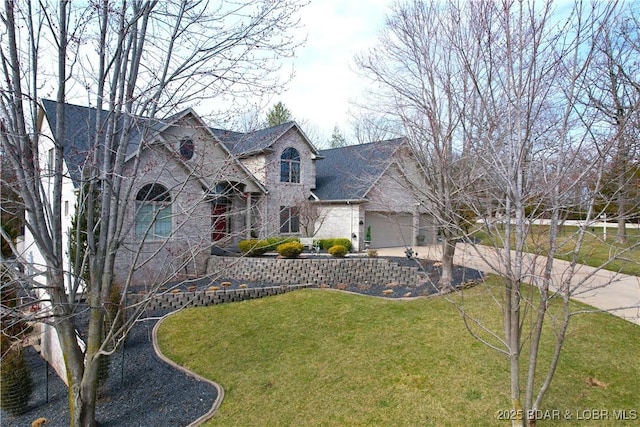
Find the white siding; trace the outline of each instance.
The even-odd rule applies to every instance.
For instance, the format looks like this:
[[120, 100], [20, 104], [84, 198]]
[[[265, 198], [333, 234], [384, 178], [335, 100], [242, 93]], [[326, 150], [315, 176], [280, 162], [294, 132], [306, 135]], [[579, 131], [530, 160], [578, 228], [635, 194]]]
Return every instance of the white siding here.
[[343, 204], [339, 205], [326, 205], [319, 208], [322, 224], [317, 226], [316, 238], [349, 238], [353, 246], [353, 251], [359, 251], [363, 249], [364, 230], [364, 224], [360, 226], [360, 222], [364, 220], [362, 208], [361, 204]]

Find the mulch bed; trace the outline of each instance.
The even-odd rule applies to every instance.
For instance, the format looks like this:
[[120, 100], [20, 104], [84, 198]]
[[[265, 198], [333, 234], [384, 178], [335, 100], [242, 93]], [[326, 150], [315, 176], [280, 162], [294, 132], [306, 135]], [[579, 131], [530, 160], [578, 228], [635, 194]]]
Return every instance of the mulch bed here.
[[[151, 331], [157, 318], [138, 322], [129, 335], [124, 348], [113, 355], [108, 379], [102, 391], [96, 410], [96, 416], [100, 426], [184, 426], [208, 411], [216, 397], [216, 389], [211, 385], [195, 379], [168, 366], [155, 355], [151, 341]], [[69, 425], [67, 390], [64, 384], [31, 346], [27, 351], [27, 358], [31, 368], [34, 390], [27, 413], [14, 418], [2, 411], [2, 425], [28, 426], [39, 417], [48, 419], [47, 427]], [[389, 298], [401, 298], [432, 295], [438, 292], [437, 285], [441, 270], [438, 263], [432, 261], [394, 257], [386, 257], [399, 265], [416, 267], [425, 274], [425, 281], [413, 287], [397, 283], [363, 284], [339, 284], [330, 287], [337, 289], [366, 295]], [[277, 286], [281, 284], [262, 282], [242, 282], [228, 278], [213, 280], [206, 278], [173, 284], [172, 288], [186, 290], [194, 286], [200, 291], [211, 286], [222, 286], [222, 282], [226, 282], [224, 288], [235, 289], [241, 287]], [[460, 267], [454, 267], [454, 286], [463, 286], [480, 279], [483, 275], [479, 271]], [[151, 313], [157, 317], [165, 313]]]

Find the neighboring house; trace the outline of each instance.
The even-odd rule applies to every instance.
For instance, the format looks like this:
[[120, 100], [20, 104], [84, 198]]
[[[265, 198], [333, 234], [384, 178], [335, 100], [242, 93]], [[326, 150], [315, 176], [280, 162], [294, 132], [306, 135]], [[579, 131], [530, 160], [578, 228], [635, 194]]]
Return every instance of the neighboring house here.
[[[351, 239], [355, 251], [363, 250], [366, 231], [371, 226], [372, 240], [369, 247], [404, 246], [435, 242], [436, 230], [428, 214], [419, 204], [410, 188], [424, 181], [406, 140], [400, 139], [320, 151], [316, 149], [296, 123], [290, 122], [275, 127], [244, 133], [209, 128], [193, 110], [188, 110], [161, 120], [127, 116], [132, 124], [122, 176], [126, 197], [120, 204], [124, 217], [122, 242], [118, 249], [116, 280], [122, 280], [132, 265], [136, 267], [134, 281], [141, 284], [155, 283], [167, 277], [196, 276], [204, 273], [207, 257], [234, 249], [242, 239], [284, 235], [316, 237], [346, 237]], [[62, 141], [64, 156], [63, 220], [65, 229], [69, 230], [84, 171], [95, 157], [96, 109], [66, 104], [66, 141]], [[51, 129], [55, 129], [56, 102], [43, 100], [39, 133], [42, 171], [50, 170], [54, 154]], [[43, 260], [35, 249], [34, 237], [25, 235], [25, 259], [36, 266]], [[51, 177], [45, 173], [43, 185], [50, 189]]]

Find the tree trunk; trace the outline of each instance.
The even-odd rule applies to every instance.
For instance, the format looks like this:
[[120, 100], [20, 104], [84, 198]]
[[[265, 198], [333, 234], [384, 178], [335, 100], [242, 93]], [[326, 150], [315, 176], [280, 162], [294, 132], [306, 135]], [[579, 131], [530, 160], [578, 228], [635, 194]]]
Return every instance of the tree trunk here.
[[627, 239], [626, 226], [626, 185], [627, 185], [625, 177], [626, 175], [626, 171], [623, 167], [623, 171], [618, 178], [618, 185], [619, 187], [617, 197], [617, 217], [618, 215], [617, 224], [618, 226], [616, 242], [618, 243], [626, 243]]
[[98, 364], [95, 362], [91, 364], [95, 367], [90, 370], [88, 366], [80, 387], [80, 394], [73, 396], [76, 401], [75, 404], [76, 411], [74, 414], [72, 421], [74, 426], [93, 427], [97, 425], [95, 418], [95, 410], [97, 394], [96, 392], [97, 380], [97, 368]]
[[55, 327], [60, 343], [64, 359], [67, 377], [69, 400], [69, 408], [70, 426], [76, 426], [95, 425], [86, 421], [87, 403], [83, 397], [82, 388], [84, 373], [84, 355], [78, 343], [75, 327], [71, 319], [65, 316], [56, 323]]
[[506, 296], [509, 302], [505, 311], [506, 321], [506, 329], [508, 330], [507, 341], [509, 348], [510, 372], [510, 393], [511, 397], [513, 414], [512, 419], [512, 426], [517, 427], [523, 427], [525, 418], [524, 414], [525, 410], [522, 406], [520, 394], [520, 343], [520, 287], [518, 282], [507, 278], [508, 282]]
[[448, 233], [443, 233], [442, 250], [442, 256], [441, 260], [442, 268], [441, 276], [438, 284], [440, 288], [444, 290], [450, 288], [453, 281], [453, 262], [456, 245], [456, 240], [448, 235]]

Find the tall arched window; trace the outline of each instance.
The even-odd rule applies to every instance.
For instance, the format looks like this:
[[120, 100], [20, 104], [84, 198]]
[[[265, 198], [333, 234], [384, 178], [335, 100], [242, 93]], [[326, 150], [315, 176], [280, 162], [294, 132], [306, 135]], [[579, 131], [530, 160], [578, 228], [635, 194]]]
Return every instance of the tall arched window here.
[[171, 197], [169, 192], [163, 185], [157, 184], [147, 184], [140, 189], [136, 196], [137, 210], [135, 225], [135, 232], [138, 237], [147, 237], [152, 239], [165, 238], [170, 236], [172, 227], [171, 220]]
[[300, 157], [299, 152], [295, 149], [290, 147], [284, 150], [281, 156], [281, 161], [280, 182], [300, 183]]

